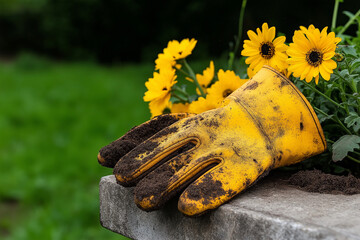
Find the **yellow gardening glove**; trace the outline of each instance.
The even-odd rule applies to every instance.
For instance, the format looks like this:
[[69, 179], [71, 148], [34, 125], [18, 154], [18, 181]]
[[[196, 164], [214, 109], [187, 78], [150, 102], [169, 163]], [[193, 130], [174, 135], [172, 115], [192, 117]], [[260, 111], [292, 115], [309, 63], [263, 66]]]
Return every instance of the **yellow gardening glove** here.
[[316, 115], [307, 100], [289, 80], [275, 70], [269, 67], [263, 67], [251, 80], [230, 95], [224, 102], [223, 107], [180, 120], [159, 132], [137, 146], [119, 160], [114, 169], [114, 174], [119, 184], [126, 186], [135, 186], [135, 202], [142, 209], [148, 211], [157, 209], [176, 194], [181, 193], [178, 203], [179, 210], [188, 216], [196, 216], [220, 206], [253, 184], [272, 169], [296, 163], [326, 150], [326, 142], [320, 125]]

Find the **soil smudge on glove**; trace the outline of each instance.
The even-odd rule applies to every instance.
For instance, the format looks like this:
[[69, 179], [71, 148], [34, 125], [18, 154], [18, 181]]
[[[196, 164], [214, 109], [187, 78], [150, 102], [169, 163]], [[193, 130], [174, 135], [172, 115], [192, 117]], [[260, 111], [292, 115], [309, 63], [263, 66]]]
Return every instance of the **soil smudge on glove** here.
[[148, 122], [135, 127], [130, 130], [122, 137], [118, 139], [106, 146], [100, 149], [100, 156], [105, 160], [102, 162], [99, 161], [101, 165], [113, 168], [119, 159], [125, 155], [141, 143], [148, 139], [155, 134], [165, 128], [171, 125], [180, 119], [170, 115], [161, 115], [156, 117]]

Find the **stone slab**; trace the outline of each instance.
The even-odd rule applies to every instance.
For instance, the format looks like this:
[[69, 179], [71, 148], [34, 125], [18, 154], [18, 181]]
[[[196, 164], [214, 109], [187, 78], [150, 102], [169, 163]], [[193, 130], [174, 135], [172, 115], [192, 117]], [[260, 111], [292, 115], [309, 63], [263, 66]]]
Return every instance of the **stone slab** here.
[[120, 186], [116, 182], [114, 176], [104, 176], [100, 182], [100, 221], [103, 227], [133, 239], [145, 240], [178, 239], [188, 239], [192, 240], [201, 239], [213, 240], [238, 239], [267, 239], [286, 240], [290, 239], [299, 240], [325, 239], [329, 240], [336, 239], [355, 239], [360, 240], [360, 194], [348, 196], [305, 192], [287, 185], [283, 181], [267, 177], [228, 203], [211, 212], [196, 218], [189, 218], [178, 212], [176, 199], [169, 202], [163, 209], [152, 212], [145, 212], [137, 208], [133, 200], [133, 189]]

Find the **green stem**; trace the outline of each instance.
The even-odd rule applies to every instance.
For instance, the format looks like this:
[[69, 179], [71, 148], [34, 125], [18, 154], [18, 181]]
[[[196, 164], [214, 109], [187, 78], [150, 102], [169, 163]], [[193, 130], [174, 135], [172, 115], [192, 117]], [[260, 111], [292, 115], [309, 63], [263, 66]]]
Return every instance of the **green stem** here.
[[191, 76], [185, 71], [181, 69], [175, 69], [180, 72], [186, 76], [191, 78]]
[[352, 135], [351, 131], [347, 128], [345, 126], [340, 120], [336, 118], [337, 119], [333, 119], [333, 121], [337, 122], [343, 129], [347, 134]]
[[179, 92], [187, 97], [189, 97], [189, 94], [181, 88], [179, 86], [175, 85], [173, 87], [174, 90]]
[[358, 93], [357, 85], [355, 81], [354, 80], [353, 78], [350, 85], [350, 86], [354, 93]]
[[320, 109], [314, 106], [313, 105], [314, 110], [322, 114], [327, 117], [329, 117], [329, 115]]
[[205, 94], [203, 90], [198, 82], [196, 78], [196, 76], [194, 72], [185, 59], [183, 59], [183, 64], [187, 69], [191, 78], [193, 79], [195, 84], [199, 90], [201, 94], [201, 96], [205, 98]]
[[357, 159], [348, 155], [347, 157], [353, 161], [359, 163], [360, 165], [360, 160]]
[[353, 17], [349, 19], [349, 20], [345, 25], [339, 32], [338, 35], [340, 35], [344, 33], [355, 20], [360, 14], [360, 8]]
[[340, 108], [345, 109], [343, 106], [336, 102], [332, 99], [317, 89], [310, 84], [309, 84], [305, 81], [303, 81], [303, 83], [314, 91], [321, 95], [322, 96], [335, 105]]
[[[350, 85], [350, 87], [354, 93], [355, 94], [359, 94], [357, 87], [357, 83], [356, 83], [353, 78]], [[357, 97], [356, 99], [357, 103], [357, 107], [356, 108], [358, 109], [356, 109], [359, 115], [360, 113], [360, 98]]]
[[340, 0], [335, 0], [335, 3], [333, 12], [332, 21], [331, 30], [334, 31], [336, 27], [336, 21], [338, 13], [338, 8]]
[[229, 66], [228, 66], [231, 71], [233, 69], [233, 65], [236, 54], [239, 49], [240, 43], [242, 38], [243, 26], [243, 22], [245, 10], [247, 2], [247, 0], [243, 0], [240, 12], [239, 20], [238, 25], [238, 34], [236, 40], [234, 51], [231, 54], [230, 52]]
[[[345, 91], [345, 85], [344, 87], [341, 83], [339, 84], [341, 92], [340, 95], [341, 99], [343, 103], [347, 103], [347, 99], [345, 93], [344, 95]], [[345, 104], [344, 107], [347, 114], [348, 115], [350, 114], [349, 111], [347, 104]]]
[[[351, 82], [348, 81], [340, 75], [338, 71], [336, 71], [333, 73], [344, 81], [342, 82], [348, 83], [348, 85], [354, 93], [358, 93], [358, 91], [356, 83], [353, 78]], [[358, 104], [359, 107], [360, 105], [360, 100], [357, 98], [356, 100]], [[347, 114], [349, 114], [349, 112], [346, 106], [345, 110], [347, 110]], [[344, 89], [341, 89], [342, 92], [345, 92]], [[360, 108], [357, 109], [360, 114]]]
[[[347, 128], [344, 125], [338, 118], [333, 118], [332, 116], [330, 119], [337, 123], [342, 127], [345, 132], [351, 135], [352, 135], [351, 131]], [[329, 115], [320, 109], [314, 106], [313, 105], [314, 110], [322, 114], [327, 117], [329, 117]]]
[[184, 102], [188, 102], [188, 99], [185, 98], [179, 95], [174, 92], [172, 92], [172, 95], [180, 100]]
[[355, 151], [353, 151], [353, 153], [359, 156], [360, 156], [360, 153]]

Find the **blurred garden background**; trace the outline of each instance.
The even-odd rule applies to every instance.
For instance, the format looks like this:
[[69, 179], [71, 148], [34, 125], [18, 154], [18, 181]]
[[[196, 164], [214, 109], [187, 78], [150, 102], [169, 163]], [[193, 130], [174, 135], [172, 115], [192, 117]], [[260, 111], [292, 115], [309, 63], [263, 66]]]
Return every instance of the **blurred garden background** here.
[[[230, 0], [218, 1], [193, 0], [173, 1], [119, 0], [0, 0], [0, 196], [0, 239], [122, 239], [122, 237], [101, 227], [99, 221], [98, 184], [101, 176], [112, 174], [111, 170], [98, 165], [96, 158], [99, 149], [123, 134], [132, 127], [149, 119], [150, 115], [147, 104], [141, 99], [146, 89], [144, 83], [152, 74], [156, 57], [171, 39], [196, 38], [198, 43], [189, 60], [200, 70], [207, 66], [209, 59], [225, 62], [238, 28], [238, 18], [242, 2]], [[300, 25], [307, 26], [312, 23], [319, 28], [331, 25], [332, 13], [334, 2], [327, 0], [280, 1], [248, 0], [245, 14], [244, 35], [248, 29], [256, 30], [265, 21], [289, 38]], [[340, 12], [360, 8], [359, 0], [345, 0], [340, 6], [338, 24], [344, 24], [348, 18]]]

